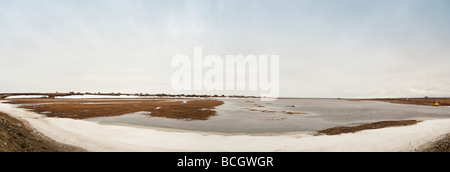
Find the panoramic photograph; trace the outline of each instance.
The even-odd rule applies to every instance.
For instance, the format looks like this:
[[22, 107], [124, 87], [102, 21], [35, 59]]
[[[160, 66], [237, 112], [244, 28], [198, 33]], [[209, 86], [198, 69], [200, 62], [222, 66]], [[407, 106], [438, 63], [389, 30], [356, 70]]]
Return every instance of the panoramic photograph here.
[[[444, 0], [247, 0], [63, 0], [0, 0], [0, 152], [419, 152], [450, 152], [450, 147], [450, 31], [450, 1]], [[277, 159], [270, 157], [260, 157], [256, 159], [225, 157], [218, 159], [191, 159], [182, 155], [173, 166], [201, 166], [207, 169], [211, 166], [273, 166]]]

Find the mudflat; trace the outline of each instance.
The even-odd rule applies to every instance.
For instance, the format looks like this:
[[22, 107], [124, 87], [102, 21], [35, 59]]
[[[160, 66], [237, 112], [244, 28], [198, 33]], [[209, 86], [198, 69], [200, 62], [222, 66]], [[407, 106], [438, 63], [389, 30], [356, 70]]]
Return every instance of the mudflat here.
[[143, 99], [110, 100], [106, 99], [14, 99], [7, 103], [18, 104], [23, 108], [51, 117], [56, 117], [78, 119], [84, 119], [98, 117], [105, 117], [118, 116], [131, 113], [142, 112], [154, 117], [162, 117], [174, 119], [191, 120], [206, 120], [210, 117], [216, 115], [215, 107], [223, 104], [222, 101], [210, 99], [202, 100], [179, 101], [173, 100], [169, 101], [165, 100]]
[[384, 121], [372, 123], [370, 123], [354, 126], [343, 126], [335, 127], [318, 131], [318, 134], [335, 135], [337, 135], [345, 133], [354, 133], [360, 131], [371, 129], [377, 129], [389, 127], [404, 126], [417, 124], [420, 121], [414, 120], [402, 120], [400, 121]]

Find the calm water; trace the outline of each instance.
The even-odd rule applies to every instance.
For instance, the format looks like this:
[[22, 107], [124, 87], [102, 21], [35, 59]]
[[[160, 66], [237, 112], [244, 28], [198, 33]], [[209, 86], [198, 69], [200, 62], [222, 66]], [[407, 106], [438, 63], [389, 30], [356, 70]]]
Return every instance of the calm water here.
[[[114, 117], [106, 117], [86, 119], [86, 120], [104, 123], [114, 123], [167, 128], [213, 132], [236, 133], [274, 133], [304, 131], [310, 132], [342, 125], [352, 125], [363, 123], [391, 120], [418, 119], [431, 118], [450, 118], [450, 107], [438, 107], [411, 105], [394, 104], [374, 101], [350, 101], [334, 99], [281, 99], [271, 102], [260, 102], [259, 99], [224, 99], [225, 104], [216, 108], [217, 115], [205, 121], [191, 121], [152, 117], [148, 115], [148, 112], [141, 112]], [[294, 112], [302, 112], [308, 114], [297, 114], [289, 115], [281, 111]], [[276, 111], [272, 113], [264, 113], [263, 110]], [[249, 111], [251, 109], [260, 111]]]

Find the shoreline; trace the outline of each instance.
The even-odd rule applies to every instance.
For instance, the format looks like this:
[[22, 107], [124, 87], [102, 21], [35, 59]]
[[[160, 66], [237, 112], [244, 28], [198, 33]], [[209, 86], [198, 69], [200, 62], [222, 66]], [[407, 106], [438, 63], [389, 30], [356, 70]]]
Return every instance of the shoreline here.
[[439, 151], [433, 143], [450, 133], [449, 120], [427, 120], [416, 125], [401, 127], [391, 127], [330, 136], [316, 136], [312, 134], [298, 133], [287, 133], [263, 135], [254, 135], [244, 134], [238, 135], [232, 134], [222, 135], [215, 133], [210, 133], [190, 131], [161, 129], [155, 128], [137, 128], [133, 126], [121, 126], [97, 123], [65, 118], [52, 118], [22, 109], [10, 104], [0, 103], [0, 110], [12, 117], [20, 119], [33, 128], [55, 141], [61, 143], [80, 146], [86, 151], [100, 152], [105, 151], [151, 151], [155, 152], [162, 151], [192, 152], [215, 151], [226, 152], [230, 151], [253, 152], [263, 151], [268, 152], [275, 152], [332, 151], [410, 151], [425, 151], [431, 147]]
[[347, 99], [345, 100], [352, 101], [379, 101], [392, 103], [399, 104], [404, 104], [419, 105], [432, 106], [436, 106], [436, 103], [439, 103], [438, 107], [439, 106], [450, 106], [450, 98], [384, 98], [382, 99]]
[[[387, 98], [383, 99], [346, 99], [344, 100], [351, 101], [378, 101], [391, 103], [398, 104], [421, 105], [428, 106], [437, 106], [435, 107], [444, 106], [450, 106], [450, 98]], [[430, 141], [430, 142], [424, 145], [419, 149], [418, 148], [417, 152], [450, 152], [450, 133], [449, 133], [434, 141]], [[439, 102], [439, 106], [434, 105], [437, 102]]]
[[[6, 123], [3, 121], [8, 121], [8, 128], [20, 126], [26, 129], [26, 132], [20, 131], [26, 137], [21, 141], [16, 141], [15, 144], [7, 143], [8, 146], [4, 146], [5, 140], [7, 140], [7, 137], [2, 137], [5, 139], [0, 139], [0, 152], [89, 152], [89, 151], [79, 147], [58, 142], [52, 139], [45, 136], [41, 133], [33, 129], [27, 124], [7, 114], [0, 112], [1, 123]], [[450, 134], [448, 134], [436, 141], [431, 141], [421, 146], [413, 151], [418, 152], [450, 152]], [[297, 133], [283, 133], [287, 135], [290, 134], [294, 135]], [[258, 135], [261, 136], [270, 136], [274, 134], [269, 134], [267, 135]], [[224, 134], [224, 136], [233, 136], [230, 134]], [[9, 137], [15, 134], [9, 133]], [[18, 133], [13, 131], [12, 131], [12, 133]], [[208, 134], [207, 132], [202, 134]], [[173, 131], [165, 130], [171, 132]], [[38, 144], [32, 142], [37, 142]], [[244, 136], [245, 134], [240, 135]]]

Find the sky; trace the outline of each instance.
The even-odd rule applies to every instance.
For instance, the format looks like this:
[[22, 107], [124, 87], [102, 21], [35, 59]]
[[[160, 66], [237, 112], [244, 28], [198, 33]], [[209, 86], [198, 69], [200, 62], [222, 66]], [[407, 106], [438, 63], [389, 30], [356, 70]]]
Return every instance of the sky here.
[[[338, 98], [395, 97], [450, 96], [450, 1], [446, 0], [279, 0], [92, 0], [88, 1], [70, 0], [0, 0], [0, 92], [70, 92], [179, 93], [171, 87], [171, 77], [178, 68], [171, 67], [171, 59], [178, 54], [193, 56], [194, 47], [203, 47], [203, 54], [232, 55], [280, 55], [280, 97], [325, 97]], [[185, 93], [208, 94], [237, 94], [252, 95], [254, 92], [238, 91], [189, 91]]]

